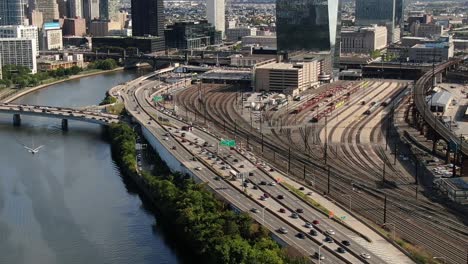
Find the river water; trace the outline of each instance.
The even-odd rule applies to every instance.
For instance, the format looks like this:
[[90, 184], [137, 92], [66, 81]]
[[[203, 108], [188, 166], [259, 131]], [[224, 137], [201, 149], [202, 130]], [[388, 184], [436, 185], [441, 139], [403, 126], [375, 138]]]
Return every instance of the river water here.
[[[69, 121], [69, 132], [62, 132], [60, 119], [53, 119], [22, 116], [22, 127], [12, 127], [12, 115], [0, 115], [0, 264], [20, 263], [57, 264], [81, 264], [104, 263], [120, 264], [169, 263], [182, 263], [176, 252], [170, 247], [156, 224], [155, 217], [144, 205], [131, 182], [121, 177], [120, 172], [111, 157], [110, 145], [103, 138], [102, 127], [92, 124]], [[117, 72], [108, 74], [94, 76], [55, 85], [43, 90], [28, 95], [16, 101], [20, 103], [59, 106], [76, 106], [95, 105], [99, 103], [108, 89], [117, 84], [137, 77], [138, 72]], [[31, 155], [21, 144], [34, 147], [45, 145], [37, 155]]]

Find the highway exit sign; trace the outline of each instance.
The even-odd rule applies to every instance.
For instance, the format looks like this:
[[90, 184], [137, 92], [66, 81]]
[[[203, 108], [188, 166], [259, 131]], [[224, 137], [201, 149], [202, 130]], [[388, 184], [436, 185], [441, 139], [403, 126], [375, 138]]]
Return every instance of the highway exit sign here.
[[235, 140], [221, 140], [220, 143], [221, 146], [231, 147], [235, 147], [236, 145], [236, 144]]
[[161, 96], [154, 96], [153, 99], [154, 102], [158, 102], [163, 100], [163, 97]]

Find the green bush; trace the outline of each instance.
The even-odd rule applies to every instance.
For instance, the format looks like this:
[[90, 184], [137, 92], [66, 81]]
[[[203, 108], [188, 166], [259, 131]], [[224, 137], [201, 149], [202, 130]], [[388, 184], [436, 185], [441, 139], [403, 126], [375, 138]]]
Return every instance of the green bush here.
[[[168, 168], [160, 158], [156, 156], [156, 171], [162, 174], [157, 176], [143, 171], [142, 176], [150, 192], [151, 197], [161, 214], [161, 223], [178, 239], [178, 243], [195, 254], [204, 263], [267, 263], [271, 264], [292, 263], [310, 263], [307, 259], [300, 257], [289, 258], [285, 252], [268, 236], [269, 232], [258, 224], [254, 222], [248, 214], [242, 213], [236, 214], [225, 204], [216, 199], [212, 193], [207, 190], [205, 184], [197, 184], [183, 175], [177, 174], [170, 174]], [[127, 124], [117, 124], [109, 126], [109, 134], [115, 159], [125, 174], [136, 175], [136, 167], [135, 134]]]

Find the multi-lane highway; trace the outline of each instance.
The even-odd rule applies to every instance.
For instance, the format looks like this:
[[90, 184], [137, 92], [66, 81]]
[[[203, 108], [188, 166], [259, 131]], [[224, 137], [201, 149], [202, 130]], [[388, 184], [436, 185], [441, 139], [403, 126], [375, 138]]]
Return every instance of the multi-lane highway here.
[[[319, 244], [326, 244], [322, 250], [328, 260], [337, 256], [345, 258], [352, 263], [386, 263], [382, 259], [368, 251], [358, 244], [353, 242], [349, 235], [353, 232], [345, 228], [338, 223], [329, 219], [282, 186], [276, 184], [275, 179], [267, 171], [273, 169], [251, 161], [246, 157], [245, 152], [220, 149], [220, 155], [215, 155], [218, 150], [219, 139], [201, 129], [195, 129], [191, 132], [183, 132], [185, 137], [181, 136], [180, 128], [188, 125], [179, 120], [159, 110], [150, 103], [148, 91], [155, 86], [153, 81], [148, 80], [130, 85], [120, 92], [123, 97], [130, 112], [143, 124], [150, 129], [157, 129], [156, 136], [160, 138], [167, 148], [175, 151], [176, 155], [186, 162], [183, 164], [197, 174], [203, 174], [202, 178], [214, 185], [214, 191], [220, 191], [216, 185], [223, 184], [223, 192], [229, 188], [230, 197], [239, 199], [244, 206], [241, 210], [250, 212], [256, 220], [266, 221], [265, 225], [281, 237], [286, 236], [293, 245], [309, 244], [305, 248], [309, 255], [314, 255]], [[244, 187], [241, 180], [233, 181], [226, 179], [220, 180], [219, 175], [229, 174], [233, 170], [250, 176], [244, 177], [247, 187]], [[152, 116], [164, 116], [164, 120], [169, 118], [172, 129], [157, 124], [154, 119], [150, 120]], [[311, 223], [315, 221], [320, 223], [311, 228], [316, 231], [310, 235], [310, 226], [306, 226], [306, 222]], [[213, 154], [222, 165], [209, 163]], [[286, 235], [281, 235], [276, 231], [280, 228], [284, 228], [289, 231]], [[327, 235], [333, 238], [334, 243], [324, 243]], [[199, 150], [204, 146], [198, 146], [197, 142], [207, 142], [204, 151]], [[260, 219], [258, 211], [270, 215]], [[270, 216], [275, 219], [275, 224], [268, 224]], [[346, 253], [338, 253], [338, 247], [346, 249]], [[246, 188], [250, 198], [243, 194], [242, 189]], [[298, 238], [298, 233], [304, 233], [304, 238]], [[266, 193], [269, 198], [264, 199]], [[366, 260], [363, 256], [370, 257]], [[249, 202], [251, 206], [246, 206]]]

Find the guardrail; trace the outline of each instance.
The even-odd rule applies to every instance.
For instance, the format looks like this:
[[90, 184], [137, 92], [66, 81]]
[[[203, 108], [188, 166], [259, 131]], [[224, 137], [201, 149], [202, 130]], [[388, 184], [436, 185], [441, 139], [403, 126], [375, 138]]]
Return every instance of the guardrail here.
[[417, 109], [421, 114], [428, 125], [435, 131], [445, 140], [450, 143], [451, 142], [457, 146], [460, 146], [460, 149], [463, 155], [468, 155], [468, 144], [463, 142], [433, 114], [425, 101], [425, 97], [426, 93], [432, 86], [432, 82], [433, 74], [438, 74], [442, 72], [448, 68], [460, 62], [460, 60], [456, 59], [444, 63], [435, 68], [434, 72], [430, 71], [424, 74], [416, 83], [413, 92], [414, 97], [415, 105]]

